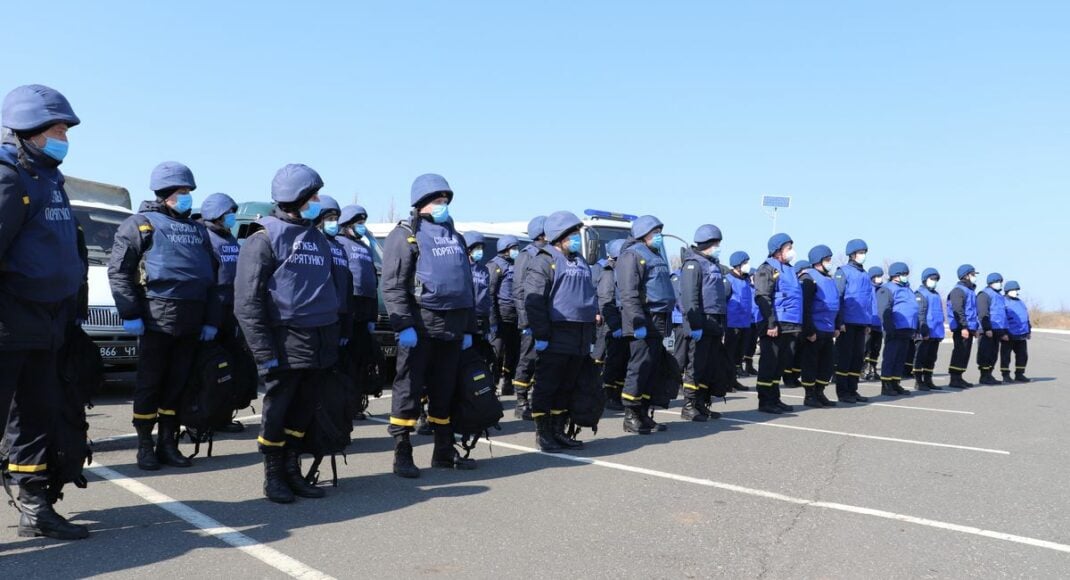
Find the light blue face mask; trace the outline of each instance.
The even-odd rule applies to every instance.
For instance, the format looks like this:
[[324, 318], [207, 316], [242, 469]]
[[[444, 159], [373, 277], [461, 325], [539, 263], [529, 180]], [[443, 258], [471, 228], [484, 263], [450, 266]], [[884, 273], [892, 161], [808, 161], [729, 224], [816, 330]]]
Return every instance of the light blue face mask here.
[[354, 232], [359, 235], [363, 237], [366, 235], [367, 230], [365, 224], [357, 224], [353, 226]]
[[177, 195], [174, 210], [178, 213], [183, 214], [189, 212], [192, 208], [193, 202], [192, 195], [187, 193], [188, 194], [181, 194]]
[[718, 259], [721, 255], [721, 248], [719, 247], [715, 247], [712, 252], [710, 256], [710, 257], [714, 259]]
[[652, 241], [653, 247], [658, 248], [663, 248], [663, 234], [659, 233], [653, 236]]
[[339, 230], [339, 226], [336, 220], [330, 221], [323, 221], [323, 232], [332, 237], [337, 235]]
[[445, 223], [449, 218], [449, 213], [448, 204], [437, 204], [432, 206], [431, 211], [431, 217], [434, 222], [438, 224]]
[[519, 255], [519, 251], [517, 248], [513, 248], [511, 249], [510, 249], [508, 254], [510, 258], [511, 259], [515, 260]]
[[573, 233], [569, 238], [568, 250], [574, 254], [580, 252], [582, 245], [582, 236], [578, 233]]
[[232, 229], [237, 223], [236, 219], [236, 215], [233, 213], [229, 213], [224, 216], [224, 226], [228, 229]]
[[46, 137], [46, 141], [44, 147], [41, 148], [42, 152], [57, 161], [62, 161], [68, 153], [69, 146], [68, 142]]
[[313, 201], [309, 201], [306, 209], [301, 210], [300, 214], [302, 218], [308, 220], [312, 220], [318, 217], [321, 210], [321, 206], [319, 202]]
[[476, 249], [471, 252], [471, 257], [474, 262], [479, 262], [483, 259], [484, 255], [483, 249]]

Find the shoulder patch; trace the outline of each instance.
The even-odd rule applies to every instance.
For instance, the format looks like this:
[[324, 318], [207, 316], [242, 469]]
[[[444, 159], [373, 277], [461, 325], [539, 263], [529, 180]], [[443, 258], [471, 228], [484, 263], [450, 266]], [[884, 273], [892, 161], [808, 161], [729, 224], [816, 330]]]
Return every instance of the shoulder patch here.
[[641, 264], [639, 265], [644, 265], [646, 264], [646, 260], [644, 259], [640, 259], [639, 263]]
[[152, 225], [148, 223], [146, 223], [138, 226], [138, 230], [141, 232], [148, 232], [153, 230]]
[[686, 269], [692, 270], [695, 269], [695, 265], [693, 263], [689, 263], [686, 267]]
[[773, 278], [776, 279], [780, 277], [780, 271], [776, 270], [774, 270], [773, 273]]
[[29, 205], [31, 201], [30, 197], [28, 196], [23, 196], [22, 200], [24, 205]]

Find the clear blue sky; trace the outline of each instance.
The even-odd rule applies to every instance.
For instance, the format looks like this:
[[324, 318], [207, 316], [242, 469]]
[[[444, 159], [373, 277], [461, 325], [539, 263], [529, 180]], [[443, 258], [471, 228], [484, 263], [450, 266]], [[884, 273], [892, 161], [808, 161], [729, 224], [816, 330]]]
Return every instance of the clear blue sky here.
[[700, 223], [716, 223], [726, 232], [725, 249], [762, 254], [772, 225], [758, 207], [760, 194], [791, 195], [795, 206], [781, 216], [779, 228], [793, 235], [802, 254], [821, 242], [841, 253], [848, 238], [863, 237], [871, 246], [871, 263], [905, 259], [918, 275], [926, 265], [941, 269], [945, 293], [962, 261], [1021, 281], [1027, 295], [1051, 307], [1068, 304], [1066, 267], [1054, 251], [1063, 246], [1070, 166], [1070, 2], [807, 2], [337, 2], [332, 8], [292, 2], [73, 2], [17, 3], [4, 8], [6, 58], [0, 72], [0, 91], [33, 81], [57, 87], [69, 97], [84, 123], [72, 132], [66, 173], [127, 186], [137, 197], [148, 197], [148, 174], [159, 160], [180, 160], [194, 168], [201, 196], [221, 190], [240, 200], [267, 199], [273, 171], [287, 162], [305, 162], [323, 174], [327, 192], [346, 202], [358, 197], [376, 219], [385, 216], [391, 197], [405, 207], [412, 178], [425, 171], [443, 173], [457, 192], [453, 213], [460, 220], [512, 221], [555, 210], [593, 207], [661, 216], [669, 231], [689, 237]]

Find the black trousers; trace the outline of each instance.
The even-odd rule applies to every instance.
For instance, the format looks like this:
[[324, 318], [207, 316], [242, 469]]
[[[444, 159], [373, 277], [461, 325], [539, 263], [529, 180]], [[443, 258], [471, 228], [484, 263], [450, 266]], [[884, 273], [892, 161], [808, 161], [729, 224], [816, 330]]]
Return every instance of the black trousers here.
[[629, 355], [625, 383], [622, 394], [622, 402], [625, 406], [638, 407], [650, 404], [652, 381], [665, 352], [663, 342], [665, 333], [668, 329], [668, 317], [663, 314], [648, 315], [647, 335], [645, 339], [628, 339]]
[[175, 336], [147, 329], [139, 341], [139, 357], [133, 401], [133, 424], [154, 424], [159, 417], [166, 421], [178, 421], [177, 414], [185, 388], [194, 365], [199, 339], [199, 335]]
[[1028, 362], [1028, 340], [1025, 339], [1017, 340], [1012, 339], [1001, 343], [1000, 356], [1000, 367], [1001, 372], [1007, 373], [1011, 372], [1011, 355], [1014, 355], [1016, 364], [1014, 368], [1016, 373], [1024, 373]]
[[580, 355], [549, 352], [538, 353], [536, 361], [535, 379], [539, 387], [532, 392], [531, 407], [533, 416], [540, 416], [548, 413], [557, 414], [567, 413], [573, 393], [577, 387], [587, 355]]
[[865, 362], [876, 365], [879, 361], [881, 353], [884, 334], [881, 330], [872, 328], [866, 338], [865, 349]]
[[961, 330], [952, 330], [953, 348], [949, 365], [949, 374], [954, 375], [961, 375], [965, 373], [968, 365], [973, 343], [973, 333], [971, 332], [968, 338], [962, 338]]
[[496, 358], [496, 367], [499, 371], [499, 378], [511, 382], [516, 372], [520, 354], [520, 333], [516, 321], [503, 321], [499, 322], [497, 331], [493, 338], [492, 344]]
[[905, 368], [909, 353], [909, 348], [912, 341], [912, 337], [899, 335], [895, 333], [888, 333], [884, 338], [884, 346], [880, 377], [882, 381], [897, 381], [902, 379], [902, 373]]
[[421, 398], [426, 394], [428, 401], [427, 412], [428, 422], [437, 425], [448, 425], [452, 406], [457, 387], [462, 341], [458, 340], [449, 341], [420, 336], [415, 347], [407, 348], [399, 347], [397, 357], [397, 371], [392, 390], [392, 408], [388, 432], [394, 436], [413, 431], [421, 412]]
[[683, 372], [683, 382], [684, 392], [687, 398], [709, 401], [712, 395], [722, 396], [726, 393], [729, 382], [730, 373], [734, 373], [734, 367], [730, 364], [724, 345], [724, 336], [719, 322], [707, 320], [701, 340], [695, 341], [691, 339], [690, 334], [681, 330], [677, 333], [676, 352], [684, 351], [687, 356], [676, 356]]
[[62, 394], [59, 381], [57, 352], [49, 350], [22, 350], [18, 351], [0, 351], [0, 416], [6, 424], [5, 432], [11, 444], [8, 467], [14, 480], [19, 483], [32, 482], [44, 482], [48, 480], [47, 454], [49, 435], [59, 416]]
[[727, 328], [724, 340], [726, 356], [732, 366], [738, 366], [743, 364], [746, 353], [747, 347], [753, 340], [754, 326], [743, 328]]
[[801, 365], [800, 380], [803, 387], [826, 386], [830, 384], [833, 375], [836, 362], [833, 334], [818, 332], [815, 342], [803, 337], [798, 342], [798, 350]]
[[513, 383], [515, 388], [524, 390], [533, 388], [536, 363], [535, 339], [531, 333], [523, 334], [522, 332], [519, 342], [519, 351], [517, 367], [514, 374]]
[[761, 352], [758, 369], [757, 386], [759, 404], [780, 401], [780, 388], [779, 383], [785, 369], [789, 368], [794, 362], [796, 346], [799, 332], [787, 333], [781, 332], [776, 338], [770, 337], [763, 330], [760, 338]]
[[994, 370], [999, 357], [1000, 345], [1002, 337], [1006, 335], [1006, 330], [993, 330], [991, 338], [982, 333], [979, 338], [979, 343], [976, 361], [978, 367], [981, 372], [990, 372]]
[[300, 449], [307, 430], [312, 421], [315, 405], [315, 381], [325, 371], [318, 369], [271, 369], [263, 378], [265, 393], [262, 411], [261, 427], [258, 439], [258, 447], [261, 453], [279, 453], [288, 445]]
[[602, 369], [602, 383], [604, 387], [614, 388], [619, 390], [623, 388], [627, 372], [630, 353], [628, 340], [623, 338], [615, 338], [611, 334], [606, 337], [606, 353]]
[[916, 351], [914, 365], [914, 370], [918, 372], [933, 373], [935, 365], [937, 361], [939, 346], [942, 339], [926, 339], [918, 342]]
[[917, 349], [917, 342], [911, 339], [908, 345], [902, 376], [905, 378], [913, 375], [915, 371], [914, 363]]
[[859, 325], [846, 325], [845, 329], [835, 341], [836, 359], [836, 391], [838, 396], [856, 393], [859, 379], [866, 354], [866, 332], [867, 326]]

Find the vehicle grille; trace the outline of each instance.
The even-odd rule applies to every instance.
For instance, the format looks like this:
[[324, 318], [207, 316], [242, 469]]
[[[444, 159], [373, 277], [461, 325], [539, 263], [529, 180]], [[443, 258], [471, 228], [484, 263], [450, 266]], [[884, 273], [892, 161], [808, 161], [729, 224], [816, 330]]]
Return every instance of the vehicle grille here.
[[122, 321], [117, 311], [114, 307], [91, 307], [89, 309], [89, 314], [84, 326], [99, 328], [122, 328]]

